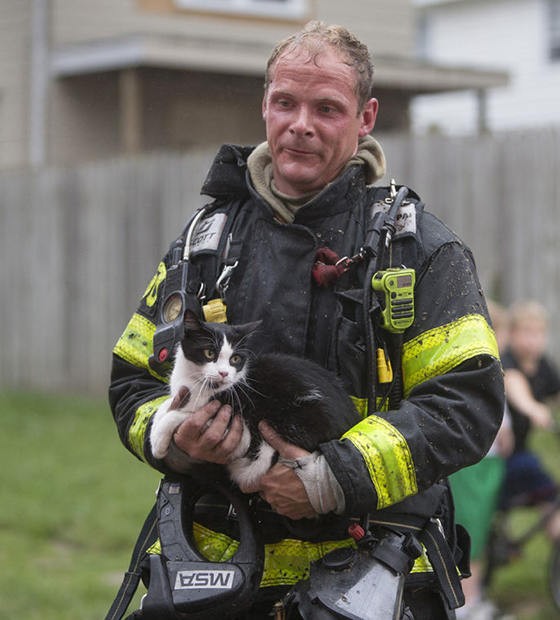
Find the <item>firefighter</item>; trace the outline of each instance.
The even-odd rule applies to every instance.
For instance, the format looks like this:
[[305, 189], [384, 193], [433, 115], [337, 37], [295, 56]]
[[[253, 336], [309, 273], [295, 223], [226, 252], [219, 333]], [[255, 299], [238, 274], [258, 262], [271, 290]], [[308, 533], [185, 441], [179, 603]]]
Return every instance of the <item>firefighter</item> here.
[[[373, 67], [367, 48], [343, 27], [311, 22], [300, 32], [278, 43], [268, 61], [262, 110], [268, 140], [255, 148], [225, 145], [219, 151], [201, 190], [210, 206], [186, 233], [190, 266], [184, 288], [186, 301], [208, 317], [216, 307], [231, 324], [262, 320], [262, 349], [287, 352], [312, 359], [339, 375], [364, 419], [339, 439], [322, 444], [312, 455], [282, 441], [265, 425], [261, 432], [283, 457], [251, 491], [260, 496], [259, 515], [265, 540], [265, 566], [258, 597], [248, 617], [263, 618], [282, 594], [308, 574], [309, 563], [337, 547], [351, 544], [347, 532], [348, 518], [368, 513], [372, 523], [402, 522], [419, 531], [431, 522], [444, 534], [454, 561], [460, 559], [446, 476], [483, 458], [500, 425], [503, 408], [503, 382], [497, 347], [471, 253], [458, 237], [427, 211], [413, 191], [403, 201], [382, 251], [376, 253], [378, 291], [369, 299], [372, 254], [366, 243], [376, 221], [392, 206], [397, 188], [375, 186], [387, 168], [382, 148], [371, 135], [379, 106], [372, 94]], [[161, 262], [138, 307], [114, 349], [109, 400], [122, 442], [135, 456], [162, 472], [181, 471], [194, 459], [211, 464], [226, 463], [240, 437], [241, 425], [229, 406], [210, 401], [176, 429], [170, 455], [162, 461], [153, 458], [150, 443], [151, 421], [159, 406], [167, 406], [167, 348], [153, 345], [176, 255], [174, 246]], [[461, 604], [461, 595], [441, 573], [457, 572], [436, 568], [425, 554], [418, 559], [407, 582], [404, 601], [416, 619], [454, 618], [453, 609]], [[223, 560], [235, 539], [236, 525], [219, 507], [200, 507], [195, 530], [198, 545], [209, 559]], [[391, 288], [385, 276], [406, 269], [399, 284], [415, 310], [406, 329], [397, 329], [385, 313], [402, 292]]]

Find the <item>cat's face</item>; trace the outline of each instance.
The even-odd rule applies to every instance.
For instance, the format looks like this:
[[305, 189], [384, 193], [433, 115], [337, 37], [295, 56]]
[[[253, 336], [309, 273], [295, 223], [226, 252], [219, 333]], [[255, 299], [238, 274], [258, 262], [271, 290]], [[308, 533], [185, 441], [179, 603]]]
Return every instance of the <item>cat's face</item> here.
[[243, 381], [246, 374], [248, 362], [251, 355], [246, 342], [255, 329], [255, 324], [240, 326], [231, 326], [222, 324], [202, 323], [193, 315], [187, 314], [185, 321], [185, 336], [181, 344], [181, 349], [187, 363], [192, 380], [198, 384], [217, 392], [226, 390]]

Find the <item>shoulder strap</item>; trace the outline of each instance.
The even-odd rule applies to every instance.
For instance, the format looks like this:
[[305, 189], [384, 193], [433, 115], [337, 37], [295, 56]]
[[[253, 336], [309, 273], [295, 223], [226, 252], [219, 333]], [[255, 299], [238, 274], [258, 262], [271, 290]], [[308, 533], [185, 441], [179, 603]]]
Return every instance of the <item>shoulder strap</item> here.
[[150, 367], [160, 374], [167, 372], [171, 355], [184, 333], [184, 313], [187, 308], [200, 315], [204, 301], [215, 297], [216, 284], [219, 280], [219, 272], [231, 257], [229, 250], [232, 224], [239, 210], [239, 203], [234, 203], [225, 211], [219, 211], [220, 205], [216, 203], [210, 203], [199, 208], [191, 218], [180, 236], [172, 245], [170, 251], [170, 261], [162, 287], [161, 302], [158, 308], [156, 319], [156, 327], [153, 338], [153, 352], [149, 360]]
[[418, 537], [426, 549], [427, 554], [439, 584], [441, 592], [451, 610], [463, 606], [465, 601], [455, 560], [437, 519], [431, 518], [424, 528], [419, 532]]
[[370, 220], [366, 233], [366, 240], [364, 246], [364, 252], [368, 259], [363, 292], [363, 309], [364, 315], [363, 319], [366, 333], [366, 345], [369, 351], [367, 372], [368, 388], [368, 412], [376, 411], [376, 388], [377, 382], [376, 345], [374, 317], [378, 315], [379, 304], [375, 297], [371, 283], [376, 272], [383, 267], [387, 251], [390, 246], [393, 235], [396, 229], [395, 224], [398, 211], [403, 202], [407, 198], [409, 191], [407, 187], [401, 186], [398, 190], [393, 186], [394, 191], [387, 198], [387, 210], [378, 211]]
[[123, 578], [122, 582], [115, 598], [104, 620], [121, 620], [123, 617], [138, 587], [141, 577], [141, 568], [144, 561], [148, 556], [147, 551], [157, 540], [157, 504], [154, 504], [143, 525], [133, 551], [129, 567]]

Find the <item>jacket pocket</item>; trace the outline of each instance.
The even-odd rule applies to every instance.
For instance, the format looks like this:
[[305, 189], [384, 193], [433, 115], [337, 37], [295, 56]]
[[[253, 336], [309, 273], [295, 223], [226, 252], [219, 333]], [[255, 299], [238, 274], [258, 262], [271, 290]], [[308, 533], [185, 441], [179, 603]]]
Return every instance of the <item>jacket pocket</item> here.
[[348, 393], [359, 398], [365, 398], [367, 394], [366, 380], [367, 376], [367, 350], [362, 315], [362, 289], [354, 289], [337, 293], [338, 299], [337, 310], [339, 315], [333, 350], [336, 351], [336, 369], [341, 378]]

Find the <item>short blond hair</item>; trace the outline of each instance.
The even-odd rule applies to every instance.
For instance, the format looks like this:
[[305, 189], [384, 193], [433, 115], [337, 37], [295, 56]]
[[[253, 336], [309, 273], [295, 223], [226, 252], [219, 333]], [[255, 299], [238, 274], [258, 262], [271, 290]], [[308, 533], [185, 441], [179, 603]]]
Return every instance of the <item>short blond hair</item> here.
[[356, 72], [356, 86], [355, 91], [360, 112], [373, 95], [373, 79], [374, 67], [368, 47], [342, 25], [327, 25], [323, 22], [317, 21], [310, 21], [299, 31], [280, 41], [273, 50], [267, 62], [265, 77], [265, 91], [269, 86], [272, 80], [273, 67], [281, 56], [288, 52], [301, 48], [309, 52], [314, 61], [324, 48], [327, 45], [336, 50]]
[[536, 321], [548, 326], [549, 320], [549, 315], [544, 305], [534, 300], [520, 300], [511, 305], [509, 312], [509, 316], [510, 328], [514, 328], [522, 322], [528, 319]]

